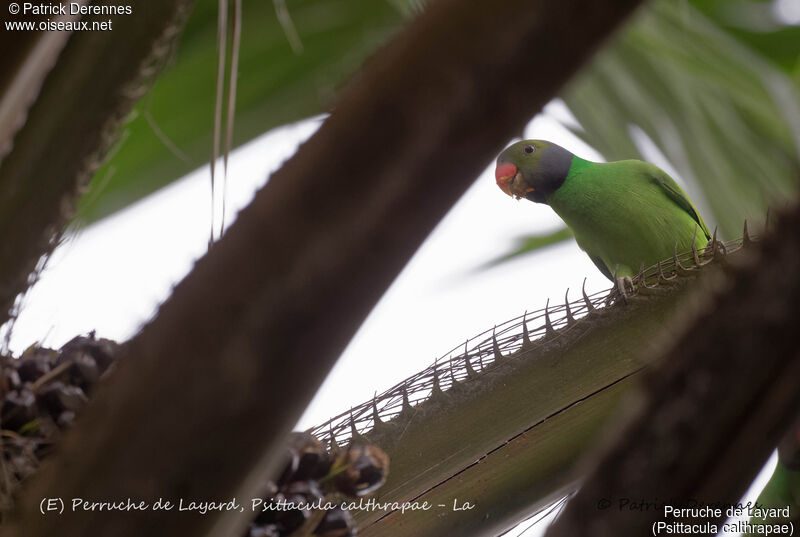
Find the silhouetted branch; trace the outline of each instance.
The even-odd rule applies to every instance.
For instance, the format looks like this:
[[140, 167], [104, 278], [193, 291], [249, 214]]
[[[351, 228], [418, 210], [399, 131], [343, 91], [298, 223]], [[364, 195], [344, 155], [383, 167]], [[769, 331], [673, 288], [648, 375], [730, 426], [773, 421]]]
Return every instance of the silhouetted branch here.
[[[165, 0], [134, 7], [135, 14], [115, 17], [111, 31], [83, 31], [72, 34], [55, 66], [45, 79], [41, 92], [25, 118], [27, 99], [16, 99], [9, 105], [20, 109], [11, 111], [8, 125], [0, 121], [0, 248], [0, 325], [6, 322], [15, 297], [27, 289], [29, 276], [42, 256], [51, 250], [59, 233], [72, 215], [75, 201], [115, 139], [115, 131], [165, 62], [192, 4], [192, 0]], [[27, 74], [36, 62], [52, 61], [61, 43], [53, 42], [44, 57], [28, 55], [22, 69], [17, 68], [14, 77], [34, 76], [34, 80], [24, 85], [34, 96], [43, 73]], [[47, 45], [48, 35], [62, 32], [47, 32], [39, 41], [24, 35], [26, 50], [35, 50], [37, 44]], [[83, 17], [89, 24], [101, 16]], [[14, 65], [3, 65], [4, 72], [10, 73]], [[5, 156], [3, 151], [9, 148], [13, 137], [13, 150]], [[25, 125], [17, 132], [17, 123], [23, 119]]]

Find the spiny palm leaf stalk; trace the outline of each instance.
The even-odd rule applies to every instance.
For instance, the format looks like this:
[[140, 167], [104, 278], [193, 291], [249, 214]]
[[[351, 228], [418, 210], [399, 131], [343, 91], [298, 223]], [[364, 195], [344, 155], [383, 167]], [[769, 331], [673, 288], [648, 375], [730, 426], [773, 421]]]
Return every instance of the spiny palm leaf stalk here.
[[[634, 295], [607, 307], [605, 292], [528, 314], [498, 326], [446, 354], [432, 366], [368, 401], [311, 430], [334, 447], [354, 441], [373, 443], [385, 449], [392, 459], [393, 471], [374, 499], [380, 505], [417, 501], [445, 507], [410, 514], [391, 507], [355, 513], [362, 536], [443, 535], [450, 534], [497, 535], [540, 510], [576, 486], [575, 460], [590, 446], [648, 364], [648, 342], [668, 327], [671, 319], [680, 310], [693, 281], [744, 255], [753, 246], [746, 229], [743, 240], [730, 242], [723, 249], [717, 241], [705, 251], [690, 251], [639, 272]], [[453, 512], [454, 500], [469, 501], [475, 509]]]
[[[118, 16], [112, 31], [88, 31], [73, 33], [38, 92], [31, 90], [36, 99], [29, 109], [30, 99], [15, 103], [12, 124], [0, 126], [11, 130], [0, 133], [0, 276], [0, 326], [8, 320], [16, 297], [28, 288], [30, 275], [43, 255], [56, 246], [60, 233], [73, 214], [76, 200], [118, 137], [118, 128], [167, 60], [184, 21], [193, 4], [192, 0], [166, 0], [148, 4], [147, 8], [134, 16]], [[33, 62], [42, 61], [35, 53], [23, 58], [14, 77], [21, 77]], [[28, 54], [28, 49], [11, 47], [15, 54]], [[100, 15], [88, 17], [87, 21], [100, 20]]]

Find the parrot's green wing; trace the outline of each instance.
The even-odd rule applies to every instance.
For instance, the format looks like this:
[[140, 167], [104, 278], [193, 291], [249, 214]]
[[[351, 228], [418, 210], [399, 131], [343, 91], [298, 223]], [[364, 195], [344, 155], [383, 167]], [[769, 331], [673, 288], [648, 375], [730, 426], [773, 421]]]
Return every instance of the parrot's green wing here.
[[671, 177], [655, 166], [648, 166], [652, 169], [650, 176], [667, 195], [674, 202], [682, 209], [689, 214], [698, 225], [709, 241], [712, 237], [708, 229], [702, 218], [692, 203], [683, 191]]

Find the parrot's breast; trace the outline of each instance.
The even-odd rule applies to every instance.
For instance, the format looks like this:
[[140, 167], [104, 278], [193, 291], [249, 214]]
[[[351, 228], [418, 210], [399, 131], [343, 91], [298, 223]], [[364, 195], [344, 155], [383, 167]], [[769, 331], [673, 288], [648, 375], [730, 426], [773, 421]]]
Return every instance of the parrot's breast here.
[[584, 166], [574, 166], [563, 185], [548, 198], [547, 202], [572, 230], [580, 247], [594, 258], [602, 260], [610, 273], [620, 276], [634, 276], [642, 263], [647, 267], [672, 256], [677, 244], [678, 252], [689, 250], [694, 240], [698, 248], [704, 247], [708, 241], [692, 216], [670, 199], [661, 188], [640, 171], [638, 167], [628, 164], [636, 161], [626, 161], [604, 164], [583, 162]]

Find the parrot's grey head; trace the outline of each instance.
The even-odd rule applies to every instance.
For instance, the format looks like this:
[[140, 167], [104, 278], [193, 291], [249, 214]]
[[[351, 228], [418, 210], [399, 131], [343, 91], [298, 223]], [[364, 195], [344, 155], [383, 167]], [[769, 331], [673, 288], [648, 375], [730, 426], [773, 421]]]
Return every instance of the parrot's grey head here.
[[565, 181], [570, 169], [574, 155], [565, 149], [548, 141], [536, 140], [523, 140], [508, 147], [498, 156], [495, 174], [498, 186], [507, 194], [518, 199], [525, 198], [538, 203], [546, 203], [547, 197], [558, 189]]

